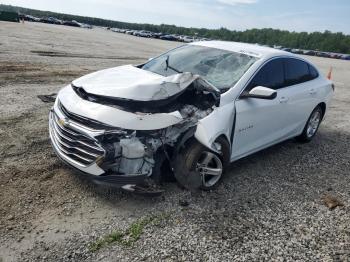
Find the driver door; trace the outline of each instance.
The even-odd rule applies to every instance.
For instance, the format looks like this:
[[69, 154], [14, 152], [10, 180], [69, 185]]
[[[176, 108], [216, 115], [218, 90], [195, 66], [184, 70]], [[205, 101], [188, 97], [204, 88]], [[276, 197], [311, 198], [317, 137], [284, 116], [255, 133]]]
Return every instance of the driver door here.
[[277, 142], [285, 136], [287, 132], [285, 127], [288, 125], [288, 110], [286, 110], [286, 104], [288, 100], [288, 95], [283, 88], [284, 80], [284, 67], [282, 58], [277, 58], [266, 63], [253, 78], [242, 94], [246, 94], [253, 88], [257, 86], [262, 86], [277, 90], [277, 97], [271, 100], [258, 98], [244, 97], [241, 96], [235, 103], [236, 113], [236, 119], [232, 149], [232, 160], [243, 157], [266, 147]]

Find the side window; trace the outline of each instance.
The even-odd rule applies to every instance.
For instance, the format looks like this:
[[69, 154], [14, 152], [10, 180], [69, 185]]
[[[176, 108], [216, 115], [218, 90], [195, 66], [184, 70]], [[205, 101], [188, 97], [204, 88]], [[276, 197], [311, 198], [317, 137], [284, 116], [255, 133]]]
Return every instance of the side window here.
[[244, 92], [248, 92], [253, 88], [257, 86], [262, 86], [274, 89], [277, 89], [283, 87], [284, 83], [284, 73], [283, 60], [281, 59], [274, 59], [263, 66], [260, 70], [254, 77]]
[[[310, 72], [308, 63], [305, 62], [297, 59], [290, 58], [286, 58], [285, 61], [285, 85], [287, 86], [294, 85], [308, 81], [315, 78], [311, 76], [311, 72]], [[317, 70], [316, 73], [317, 75]]]
[[319, 76], [318, 72], [313, 66], [309, 64], [308, 67], [309, 65], [310, 79], [311, 80], [317, 78]]

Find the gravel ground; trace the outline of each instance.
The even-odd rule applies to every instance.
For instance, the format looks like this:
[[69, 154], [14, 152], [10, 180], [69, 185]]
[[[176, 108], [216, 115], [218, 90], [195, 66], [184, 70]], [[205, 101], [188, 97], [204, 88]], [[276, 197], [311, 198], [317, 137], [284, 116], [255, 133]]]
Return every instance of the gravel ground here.
[[[71, 170], [60, 163], [50, 147], [47, 128], [48, 111], [52, 104], [40, 101], [36, 95], [56, 92], [65, 84], [79, 76], [95, 70], [125, 64], [136, 64], [180, 44], [172, 42], [139, 38], [98, 29], [91, 30], [33, 23], [20, 24], [0, 22], [0, 245], [0, 261], [230, 261], [234, 260], [241, 261], [350, 261], [350, 80], [350, 63], [346, 61], [309, 57], [325, 74], [332, 65], [337, 94], [316, 137], [310, 144], [301, 144], [290, 140], [231, 164], [222, 184], [214, 192], [187, 192], [170, 183], [165, 186], [166, 192], [159, 198], [145, 198], [93, 185], [79, 177]], [[342, 205], [330, 210], [324, 203], [324, 197], [340, 201]]]

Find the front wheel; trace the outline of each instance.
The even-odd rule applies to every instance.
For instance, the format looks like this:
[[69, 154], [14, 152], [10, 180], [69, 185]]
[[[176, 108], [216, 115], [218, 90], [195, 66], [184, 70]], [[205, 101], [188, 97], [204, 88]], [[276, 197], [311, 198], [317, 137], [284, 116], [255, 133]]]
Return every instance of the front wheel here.
[[321, 107], [319, 106], [317, 106], [312, 112], [305, 126], [301, 135], [297, 137], [297, 140], [301, 142], [310, 142], [316, 134], [318, 130], [320, 124], [322, 120], [323, 112]]
[[224, 173], [224, 169], [227, 165], [229, 161], [229, 156], [230, 148], [228, 142], [223, 138], [218, 138], [216, 142], [216, 148], [218, 148], [219, 153], [214, 152], [201, 144], [195, 140], [193, 140], [186, 144], [185, 148], [179, 152], [175, 159], [174, 171], [175, 177], [180, 185], [188, 189], [197, 189], [210, 190], [216, 187], [219, 183]]

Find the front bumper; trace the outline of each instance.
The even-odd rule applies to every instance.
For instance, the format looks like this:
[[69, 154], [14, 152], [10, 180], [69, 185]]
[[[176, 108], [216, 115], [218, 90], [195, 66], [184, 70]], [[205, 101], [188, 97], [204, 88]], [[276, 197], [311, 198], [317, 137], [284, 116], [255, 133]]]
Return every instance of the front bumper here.
[[97, 184], [107, 185], [119, 188], [143, 184], [148, 175], [141, 174], [113, 174], [102, 169], [99, 164], [103, 163], [106, 153], [101, 145], [100, 145], [94, 140], [94, 136], [101, 134], [102, 130], [92, 130], [81, 125], [67, 118], [60, 109], [57, 100], [54, 107], [49, 114], [49, 131], [51, 143], [55, 153], [64, 163], [78, 171], [85, 178], [92, 181]]
[[98, 166], [96, 162], [92, 162], [91, 164], [84, 164], [78, 161], [72, 157], [74, 153], [67, 151], [67, 147], [66, 147], [59, 142], [57, 135], [57, 133], [55, 133], [55, 125], [60, 125], [59, 121], [54, 120], [57, 119], [61, 120], [65, 118], [63, 116], [59, 116], [60, 112], [55, 111], [51, 110], [49, 116], [49, 131], [51, 143], [55, 151], [56, 155], [65, 162], [66, 162], [71, 166], [85, 173], [91, 174], [97, 176], [101, 175], [105, 173], [105, 171]]
[[51, 139], [51, 143], [56, 154], [62, 161], [64, 163], [68, 166], [72, 168], [81, 175], [81, 178], [86, 179], [96, 184], [101, 185], [108, 186], [116, 188], [123, 188], [127, 189], [131, 186], [139, 185], [143, 185], [144, 184], [147, 177], [146, 175], [93, 175], [89, 173], [84, 172], [82, 169], [78, 168], [69, 161], [63, 158], [59, 151], [57, 151]]

